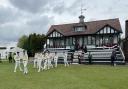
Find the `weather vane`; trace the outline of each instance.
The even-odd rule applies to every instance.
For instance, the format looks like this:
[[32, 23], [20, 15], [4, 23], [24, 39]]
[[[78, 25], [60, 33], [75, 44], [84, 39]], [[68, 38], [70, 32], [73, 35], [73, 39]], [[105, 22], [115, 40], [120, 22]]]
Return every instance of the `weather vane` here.
[[83, 12], [87, 10], [83, 8], [82, 1], [81, 2], [81, 15], [83, 15]]

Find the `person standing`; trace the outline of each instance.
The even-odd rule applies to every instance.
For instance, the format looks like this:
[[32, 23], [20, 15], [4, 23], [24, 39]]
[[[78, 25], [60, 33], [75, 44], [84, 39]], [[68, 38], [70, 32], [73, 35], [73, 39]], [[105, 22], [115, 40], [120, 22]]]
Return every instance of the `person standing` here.
[[15, 62], [14, 57], [14, 53], [12, 53], [12, 60], [14, 64]]
[[48, 57], [47, 55], [48, 61], [48, 69], [53, 68], [52, 61], [53, 60], [52, 53], [51, 55], [49, 51], [48, 53]]
[[116, 51], [117, 50], [113, 49], [111, 57], [111, 65], [116, 66], [116, 61], [115, 63], [116, 59]]
[[42, 69], [47, 70], [48, 62], [47, 56], [48, 57], [47, 53], [44, 53], [44, 58], [43, 56], [44, 64], [44, 68]]
[[42, 56], [43, 58], [42, 53], [39, 53], [38, 58], [37, 65], [38, 63], [38, 72], [40, 72], [42, 68], [43, 71], [42, 62], [42, 58], [43, 60]]
[[28, 58], [27, 51], [24, 51], [23, 54], [23, 59], [22, 57], [24, 69], [23, 73], [24, 71], [24, 74], [27, 74], [28, 72], [27, 63], [28, 65]]
[[10, 51], [9, 55], [8, 60], [9, 58], [9, 63], [12, 63], [12, 53]]
[[33, 63], [34, 61], [34, 66], [32, 67], [37, 68], [38, 68], [37, 63], [38, 57], [38, 53], [35, 53], [34, 59]]
[[15, 64], [14, 72], [16, 72], [17, 68], [18, 66], [21, 72], [22, 70], [22, 69], [20, 65], [20, 56], [18, 51], [14, 56]]
[[90, 51], [88, 55], [89, 64], [92, 64], [92, 57], [93, 57]]
[[67, 58], [67, 53], [65, 52], [63, 52], [64, 63], [65, 67], [68, 66], [69, 66]]
[[79, 64], [81, 64], [82, 56], [82, 54], [79, 54], [78, 56], [78, 60]]
[[74, 63], [73, 62], [74, 54], [72, 51], [71, 56], [71, 63], [70, 64]]
[[57, 67], [58, 60], [58, 56], [56, 51], [55, 54], [54, 59], [55, 67]]

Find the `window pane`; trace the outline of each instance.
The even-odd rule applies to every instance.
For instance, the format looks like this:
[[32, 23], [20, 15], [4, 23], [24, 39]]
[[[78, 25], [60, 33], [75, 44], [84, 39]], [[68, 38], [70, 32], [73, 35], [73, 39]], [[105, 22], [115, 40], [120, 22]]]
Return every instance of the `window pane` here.
[[77, 32], [84, 31], [84, 27], [75, 27], [75, 32]]
[[108, 33], [110, 33], [110, 27], [107, 27]]
[[114, 33], [114, 29], [111, 29], [111, 33]]
[[55, 32], [53, 32], [53, 37], [55, 37]]
[[50, 46], [53, 46], [53, 40], [50, 39], [49, 42]]
[[88, 44], [91, 44], [91, 36], [88, 36]]
[[58, 37], [60, 37], [60, 33], [58, 33]]
[[104, 31], [104, 33], [107, 33], [107, 28], [105, 26]]
[[92, 37], [91, 44], [94, 45], [95, 45], [95, 37]]
[[84, 37], [84, 44], [87, 45], [87, 37]]
[[100, 32], [100, 34], [103, 34], [103, 28]]

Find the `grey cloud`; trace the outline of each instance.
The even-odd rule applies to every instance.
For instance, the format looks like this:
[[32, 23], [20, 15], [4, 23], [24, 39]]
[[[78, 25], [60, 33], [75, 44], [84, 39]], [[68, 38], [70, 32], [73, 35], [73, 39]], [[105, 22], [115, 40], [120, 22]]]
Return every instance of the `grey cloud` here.
[[45, 24], [45, 25], [49, 23], [50, 19], [46, 16], [38, 16], [40, 17], [36, 17], [28, 21], [27, 24], [31, 26], [35, 26], [33, 25], [37, 26], [41, 24]]
[[0, 24], [8, 23], [9, 22], [17, 20], [19, 18], [21, 14], [14, 10], [15, 9], [9, 8], [0, 7]]
[[[17, 32], [16, 28], [14, 31], [13, 28], [6, 27], [4, 28], [0, 28], [1, 29], [0, 32], [0, 41], [17, 41], [17, 39], [18, 39], [20, 34], [18, 33], [20, 32]], [[17, 33], [15, 33], [16, 31]]]
[[34, 14], [35, 13], [47, 12], [46, 13], [48, 12], [51, 11], [54, 13], [60, 14], [67, 11], [69, 9], [64, 2], [64, 0], [10, 0], [10, 3], [17, 8], [21, 10], [29, 12]]
[[60, 4], [58, 5], [53, 8], [53, 12], [55, 12], [59, 14], [63, 14], [61, 13], [65, 12], [65, 10], [67, 10], [64, 5], [65, 4]]
[[[78, 6], [80, 6], [80, 2], [76, 0], [73, 0], [75, 1], [68, 6], [66, 6], [67, 2], [64, 2], [64, 0], [62, 2], [62, 0], [58, 2], [55, 2], [57, 3], [53, 5], [52, 9], [53, 13], [62, 14], [66, 14], [64, 13], [68, 14], [67, 13], [70, 15], [73, 15], [77, 13], [78, 13]], [[69, 3], [69, 2], [68, 1], [68, 3]], [[80, 12], [80, 9], [79, 10]]]
[[18, 8], [18, 9], [26, 11], [33, 13], [43, 12], [46, 8], [45, 8], [49, 2], [53, 1], [51, 0], [10, 0], [11, 4]]
[[23, 21], [19, 22], [15, 22], [6, 24], [0, 26], [0, 42], [1, 40], [12, 41], [17, 41], [19, 38], [20, 37], [23, 35], [28, 35], [32, 33], [45, 34], [47, 31], [50, 25], [49, 24], [53, 22], [53, 17], [44, 16], [40, 15], [41, 16], [33, 16], [33, 18], [30, 18], [26, 20], [26, 23], [21, 22]]
[[24, 34], [26, 33], [23, 33], [23, 30], [26, 30], [22, 28], [24, 28], [24, 24], [23, 26], [22, 23], [15, 22], [11, 23], [13, 22], [9, 23], [7, 23], [0, 26], [0, 41], [4, 40], [5, 41], [17, 41], [19, 37], [23, 35]]
[[32, 19], [27, 22], [27, 26], [30, 32], [36, 32], [41, 34], [44, 33], [42, 34], [46, 33], [49, 28], [48, 28], [51, 22], [52, 24], [53, 22], [54, 17], [53, 19], [53, 17], [49, 17], [44, 15], [45, 16], [40, 16]]
[[66, 4], [62, 1], [58, 2], [56, 2], [56, 5], [55, 3], [52, 9], [54, 13], [61, 14], [65, 12], [66, 10], [67, 12], [67, 9]]

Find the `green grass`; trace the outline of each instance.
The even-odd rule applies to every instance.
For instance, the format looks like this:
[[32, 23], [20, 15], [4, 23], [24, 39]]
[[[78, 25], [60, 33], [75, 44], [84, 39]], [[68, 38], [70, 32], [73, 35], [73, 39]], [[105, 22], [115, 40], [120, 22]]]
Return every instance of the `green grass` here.
[[32, 68], [32, 65], [29, 65], [29, 73], [28, 75], [24, 75], [22, 72], [18, 71], [15, 74], [13, 71], [14, 68], [14, 64], [10, 64], [6, 62], [0, 64], [0, 89], [128, 89], [128, 66], [122, 66], [112, 67], [108, 65], [71, 65], [71, 66], [66, 68], [62, 65], [59, 65], [59, 67], [54, 69], [52, 69], [38, 73], [36, 69]]

